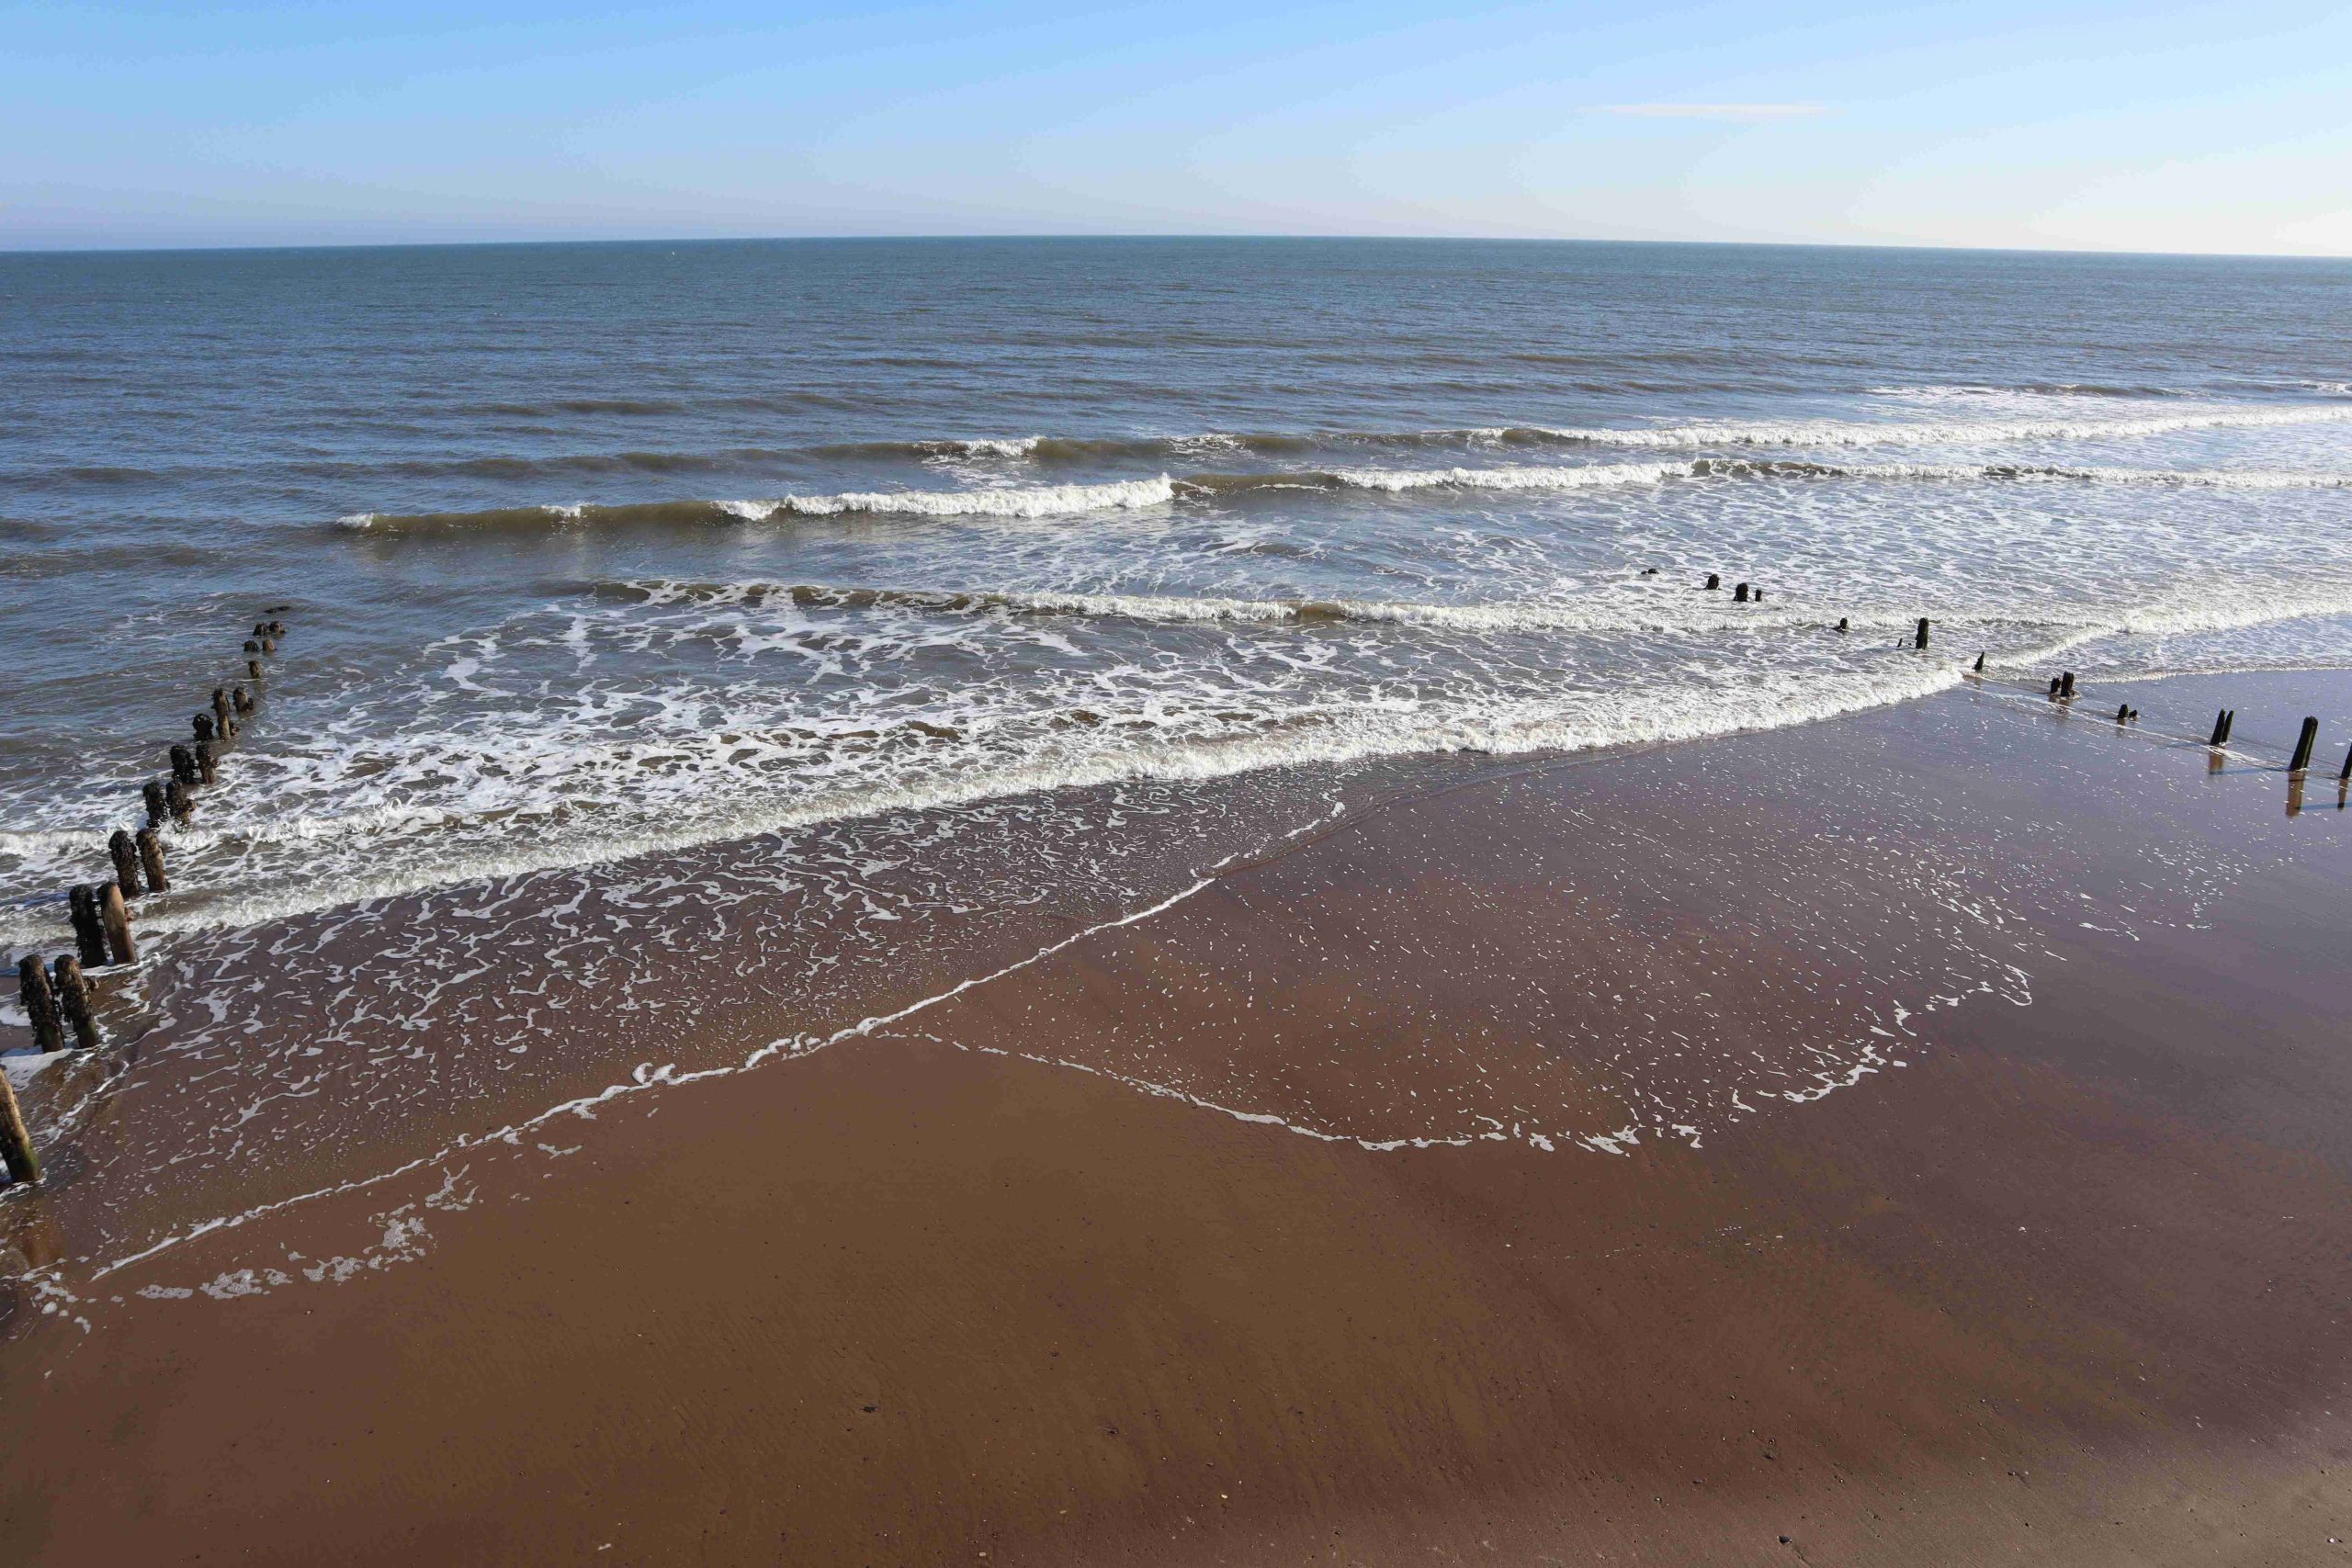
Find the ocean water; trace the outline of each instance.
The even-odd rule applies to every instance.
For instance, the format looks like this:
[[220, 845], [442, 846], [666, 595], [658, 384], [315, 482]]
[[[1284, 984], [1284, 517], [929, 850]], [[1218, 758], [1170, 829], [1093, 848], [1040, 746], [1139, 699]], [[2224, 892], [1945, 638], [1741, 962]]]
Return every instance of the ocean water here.
[[[10, 1061], [82, 1255], [119, 1261], [299, 1200], [531, 1137], [605, 1096], [806, 1054], [1160, 909], [1379, 799], [1541, 756], [1803, 722], [1951, 688], [1980, 650], [1996, 682], [2340, 665], [2352, 640], [2352, 264], [1685, 246], [1283, 241], [741, 243], [0, 257], [0, 931], [10, 954], [69, 951], [67, 888], [107, 874], [105, 850], [266, 611], [290, 623], [254, 719], [190, 820], [165, 829], [174, 888], [137, 900], [142, 962], [103, 987], [104, 1053]], [[2022, 988], [2019, 905], [1899, 835], [1852, 843], [1825, 824], [1821, 863], [1908, 887], [1953, 920], [1856, 988], [1784, 1059], [1694, 998], [1619, 1021], [1604, 1050], [1563, 1038], [1557, 1076], [1618, 1085], [1605, 1121], [1577, 1093], [1495, 1105], [1485, 1063], [1448, 1047], [1461, 1081], [1341, 1127], [1247, 1072], [1173, 1079], [1148, 1055], [1086, 1069], [1371, 1147], [1522, 1134], [1532, 1147], [1620, 1149], [1852, 1083], [1939, 1006]], [[1830, 894], [1774, 940], [1852, 949]], [[2139, 893], [2065, 889], [2120, 908], [2199, 877], [2152, 861]]]
[[[1782, 724], [1938, 689], [1980, 649], [1995, 670], [2136, 672], [2337, 660], [2352, 595], [2352, 269], [2337, 263], [1645, 245], [1203, 240], [636, 244], [0, 257], [0, 929], [19, 947], [52, 937], [67, 883], [100, 874], [101, 852], [267, 604], [295, 626], [260, 724], [174, 850], [187, 890], [147, 911], [153, 930], [187, 929], [932, 804], [1448, 750], [1571, 749]], [[1937, 624], [1930, 654], [1898, 648], [1919, 615]]]

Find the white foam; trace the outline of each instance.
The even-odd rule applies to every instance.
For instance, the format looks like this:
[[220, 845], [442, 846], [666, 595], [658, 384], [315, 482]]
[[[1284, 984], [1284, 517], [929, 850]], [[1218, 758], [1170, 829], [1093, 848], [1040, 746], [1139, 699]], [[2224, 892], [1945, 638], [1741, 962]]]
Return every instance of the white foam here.
[[929, 516], [993, 516], [1029, 518], [1161, 506], [1174, 499], [1174, 481], [1165, 473], [1151, 479], [1035, 487], [945, 491], [910, 491], [786, 496], [770, 501], [730, 501], [718, 503], [724, 510], [752, 521], [780, 514], [827, 515], [863, 513]]

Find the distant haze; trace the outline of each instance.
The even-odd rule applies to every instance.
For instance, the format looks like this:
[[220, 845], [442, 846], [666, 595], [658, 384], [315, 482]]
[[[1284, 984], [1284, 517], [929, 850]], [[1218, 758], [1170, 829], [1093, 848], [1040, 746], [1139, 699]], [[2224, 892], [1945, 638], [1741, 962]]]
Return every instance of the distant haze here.
[[695, 5], [160, 3], [156, 0], [0, 3], [0, 249], [832, 234], [1225, 233], [1539, 236], [2313, 254], [2352, 254], [2352, 7], [2317, 4], [1873, 6], [1836, 0], [1775, 6], [1131, 5]]

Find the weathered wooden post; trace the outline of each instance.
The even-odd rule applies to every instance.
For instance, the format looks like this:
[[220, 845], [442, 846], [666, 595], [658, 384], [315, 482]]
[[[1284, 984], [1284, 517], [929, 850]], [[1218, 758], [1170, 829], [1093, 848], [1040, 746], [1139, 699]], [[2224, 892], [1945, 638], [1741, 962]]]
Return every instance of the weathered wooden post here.
[[169, 887], [161, 840], [155, 829], [149, 828], [139, 830], [134, 839], [149, 891], [159, 893], [168, 891]]
[[2290, 773], [2301, 773], [2307, 769], [2312, 760], [2318, 734], [2319, 722], [2316, 716], [2307, 716], [2304, 720], [2289, 768]]
[[271, 637], [264, 637], [261, 643], [261, 651], [266, 655], [274, 655], [277, 650], [277, 645], [275, 639]]
[[77, 1044], [81, 1049], [96, 1049], [101, 1042], [92, 1009], [92, 991], [79, 963], [74, 955], [61, 955], [52, 963], [52, 974], [60, 1011], [72, 1029]]
[[1761, 586], [1752, 589], [1751, 595], [1751, 602], [1760, 603], [1764, 600], [1765, 592]]
[[210, 703], [218, 731], [224, 735], [233, 735], [234, 728], [232, 706], [226, 687], [217, 686], [212, 690]]
[[118, 964], [127, 964], [135, 961], [136, 950], [130, 929], [128, 911], [119, 888], [112, 883], [100, 886], [97, 894], [99, 916], [105, 931], [111, 962]]
[[247, 659], [247, 669], [249, 678], [258, 682], [263, 679], [263, 669], [258, 660], [254, 659]]
[[195, 748], [194, 756], [198, 783], [209, 785], [217, 782], [218, 765], [218, 750], [213, 742], [201, 742]]
[[2219, 748], [2225, 744], [2228, 734], [2229, 709], [2224, 708], [2217, 711], [2217, 716], [2209, 739], [2209, 747]]
[[234, 688], [232, 694], [232, 704], [235, 711], [242, 715], [251, 715], [255, 709], [257, 705], [249, 691], [243, 685], [239, 685]]
[[44, 1053], [63, 1050], [64, 1037], [56, 999], [51, 991], [49, 976], [40, 956], [27, 955], [20, 959], [18, 974], [20, 996], [37, 1046]]
[[115, 884], [126, 897], [137, 897], [142, 890], [139, 859], [132, 837], [127, 830], [118, 829], [111, 834], [107, 846], [115, 869]]
[[2352, 748], [2348, 748], [2343, 768], [2339, 774], [2339, 782], [2352, 783]]
[[160, 826], [168, 817], [167, 786], [164, 781], [151, 778], [142, 787], [142, 796], [147, 809], [149, 824]]
[[1848, 635], [1849, 631], [1849, 618], [1841, 616], [1835, 628], [1836, 633], [1839, 635]]
[[1735, 603], [1747, 603], [1749, 598], [1749, 585], [1745, 582], [1740, 582], [1736, 586], [1734, 597]]
[[2131, 710], [2128, 704], [2123, 704], [2119, 705], [2115, 722], [2120, 726], [2128, 722], [2131, 716]]
[[81, 962], [86, 966], [96, 967], [106, 964], [107, 954], [96, 895], [92, 887], [77, 884], [69, 891], [69, 908]]
[[192, 816], [193, 801], [186, 787], [174, 781], [164, 786], [167, 807], [174, 821], [185, 822]]
[[2060, 697], [2062, 701], [2073, 701], [2075, 695], [2075, 678], [2073, 671], [2069, 671], [2062, 673], [2060, 684]]
[[284, 637], [288, 632], [287, 625], [281, 620], [273, 619], [267, 625], [267, 631], [271, 636], [280, 638]]
[[199, 713], [192, 716], [192, 727], [196, 742], [202, 743], [215, 740], [216, 728], [211, 716], [208, 713]]
[[2047, 694], [2048, 700], [2054, 701], [2058, 698], [2061, 687], [2061, 682], [2058, 677], [2052, 676], [2050, 681]]
[[170, 748], [169, 755], [172, 776], [184, 784], [194, 784], [202, 781], [193, 748], [185, 743], [176, 743]]
[[0, 1160], [4, 1160], [11, 1181], [29, 1183], [38, 1182], [41, 1177], [41, 1168], [12, 1087], [4, 1073], [0, 1073]]
[[2235, 709], [2230, 709], [2225, 712], [2222, 729], [2222, 739], [2225, 745], [2233, 738]]
[[1919, 629], [1911, 634], [1911, 646], [1915, 648], [1924, 648], [1928, 646], [1928, 617], [1923, 615], [1919, 617]]
[[[249, 656], [255, 655], [262, 651], [261, 642], [256, 638], [247, 638], [243, 645], [243, 651]], [[249, 657], [249, 666], [253, 663]]]
[[1979, 674], [1984, 673], [1985, 655], [1982, 650], [1973, 660], [1973, 672]]
[[1711, 572], [1707, 576], [1704, 587], [1710, 591], [1719, 590], [1721, 583], [1721, 579], [1719, 574]]

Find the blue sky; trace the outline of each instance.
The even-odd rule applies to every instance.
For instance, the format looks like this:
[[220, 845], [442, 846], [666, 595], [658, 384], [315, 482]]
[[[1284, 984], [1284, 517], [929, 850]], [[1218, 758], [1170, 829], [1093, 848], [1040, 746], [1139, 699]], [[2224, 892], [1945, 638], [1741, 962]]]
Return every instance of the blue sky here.
[[841, 6], [477, 4], [0, 4], [0, 248], [818, 234], [1198, 232], [1464, 234], [2352, 254], [2352, 6], [2302, 3], [2138, 6], [1757, 5], [1514, 6], [1074, 4]]

